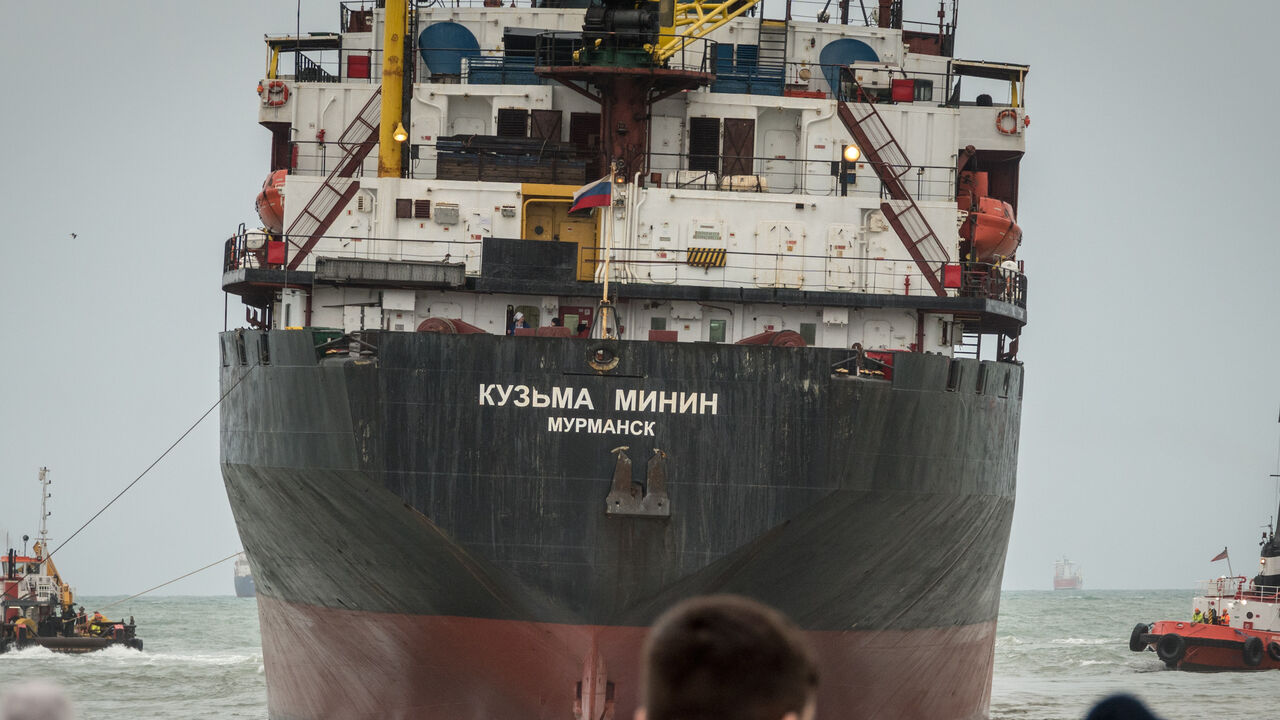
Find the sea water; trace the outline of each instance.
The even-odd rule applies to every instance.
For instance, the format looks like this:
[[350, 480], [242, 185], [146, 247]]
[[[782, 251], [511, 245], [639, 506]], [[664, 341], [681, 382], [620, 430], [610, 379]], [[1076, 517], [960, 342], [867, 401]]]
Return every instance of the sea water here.
[[[1273, 687], [1280, 682], [1280, 671], [1245, 673], [1193, 673], [1168, 671], [1152, 652], [1132, 653], [1127, 642], [1134, 623], [1189, 617], [1191, 590], [1165, 591], [1082, 591], [1004, 592], [997, 630], [991, 709], [992, 720], [1080, 720], [1096, 700], [1118, 691], [1134, 694], [1165, 720], [1189, 720], [1203, 718], [1250, 720], [1271, 715]], [[62, 685], [76, 705], [80, 720], [266, 718], [266, 689], [255, 600], [229, 597], [165, 597], [137, 599], [105, 610], [110, 618], [134, 616], [145, 645], [143, 653], [120, 647], [73, 657], [35, 648], [0, 656], [0, 690], [26, 679], [42, 678]], [[89, 611], [106, 606], [113, 598], [81, 598]]]
[[34, 679], [50, 680], [64, 688], [76, 707], [78, 720], [176, 719], [211, 720], [227, 718], [266, 718], [266, 693], [256, 601], [250, 598], [222, 597], [144, 597], [107, 607], [119, 598], [76, 597], [89, 613], [100, 607], [110, 620], [134, 618], [145, 649], [141, 652], [119, 646], [80, 655], [57, 654], [38, 647], [0, 655], [0, 692], [13, 683]]

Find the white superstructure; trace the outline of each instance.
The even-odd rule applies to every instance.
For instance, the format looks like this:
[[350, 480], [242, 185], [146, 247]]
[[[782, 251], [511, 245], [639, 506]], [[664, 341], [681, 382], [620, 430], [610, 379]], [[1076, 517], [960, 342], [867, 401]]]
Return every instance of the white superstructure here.
[[[515, 7], [419, 7], [410, 9], [413, 82], [404, 93], [405, 164], [401, 177], [378, 177], [375, 149], [384, 11], [369, 4], [347, 3], [340, 34], [271, 38], [258, 121], [273, 132], [273, 170], [282, 170], [283, 221], [277, 229], [241, 232], [229, 242], [223, 287], [246, 298], [251, 325], [412, 332], [430, 318], [456, 319], [488, 333], [507, 333], [517, 311], [536, 329], [556, 318], [572, 330], [592, 319], [607, 272], [623, 338], [732, 343], [759, 334], [793, 330], [809, 345], [974, 354], [981, 334], [999, 336], [999, 357], [1012, 360], [1025, 314], [1025, 276], [1013, 257], [962, 257], [961, 168], [981, 170], [990, 195], [1017, 207], [1017, 171], [1029, 122], [1021, 98], [1026, 66], [963, 62], [942, 54], [910, 52], [911, 34], [900, 29], [738, 16], [672, 61], [716, 72], [711, 85], [675, 93], [651, 105], [647, 164], [614, 186], [613, 205], [591, 213], [567, 213], [572, 191], [609, 171], [599, 157], [599, 104], [580, 92], [534, 71], [539, 31], [573, 33], [583, 27], [583, 9]], [[874, 124], [905, 156], [883, 151], [878, 172], [874, 146], [851, 164], [840, 157], [855, 139], [839, 112], [840, 98], [875, 112]], [[577, 244], [567, 275], [520, 267], [522, 254], [493, 239]], [[502, 157], [474, 148], [480, 139], [497, 148], [510, 141], [543, 141], [543, 148], [576, 148], [582, 166], [568, 172], [545, 154]], [[885, 203], [919, 208], [900, 230], [886, 216]], [[883, 178], [887, 169], [910, 194], [909, 201], [894, 200]], [[910, 236], [936, 235], [920, 258], [909, 253]], [[464, 49], [432, 47], [442, 37]], [[530, 51], [512, 49], [523, 38]]]

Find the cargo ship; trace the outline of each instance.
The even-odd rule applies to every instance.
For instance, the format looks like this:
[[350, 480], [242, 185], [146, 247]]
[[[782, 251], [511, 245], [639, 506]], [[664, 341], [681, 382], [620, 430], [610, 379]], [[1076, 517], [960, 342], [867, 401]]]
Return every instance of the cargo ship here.
[[335, 32], [268, 35], [256, 117], [271, 136], [256, 220], [224, 241], [222, 289], [242, 301], [221, 337], [221, 470], [243, 545], [254, 562], [270, 718], [629, 718], [638, 704], [638, 654], [649, 623], [676, 600], [703, 593], [741, 593], [780, 608], [805, 630], [822, 658], [818, 717], [979, 718], [988, 714], [1000, 585], [1014, 504], [1023, 374], [1017, 344], [1026, 321], [1027, 275], [1019, 258], [1019, 169], [1030, 121], [1024, 102], [1027, 65], [955, 58], [955, 2], [942, 2], [914, 24], [900, 2], [840, 3], [802, 13], [788, 3], [553, 0], [342, 3]]
[[247, 557], [246, 553], [240, 553], [234, 564], [234, 587], [236, 596], [242, 598], [251, 597], [255, 597], [256, 591], [252, 570]]
[[1064, 557], [1055, 563], [1054, 570], [1053, 586], [1054, 590], [1077, 590], [1083, 588], [1083, 577], [1078, 565]]

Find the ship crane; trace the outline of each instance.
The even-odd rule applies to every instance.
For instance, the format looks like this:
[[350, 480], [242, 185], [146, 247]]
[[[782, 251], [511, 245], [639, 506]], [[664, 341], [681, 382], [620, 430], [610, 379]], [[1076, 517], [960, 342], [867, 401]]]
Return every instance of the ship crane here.
[[727, 0], [720, 2], [713, 2], [709, 0], [695, 0], [691, 2], [675, 3], [673, 23], [671, 29], [682, 28], [681, 33], [661, 32], [660, 37], [665, 38], [652, 51], [654, 60], [659, 63], [665, 62], [695, 40], [702, 38], [733, 19], [742, 15], [755, 6], [760, 0]]

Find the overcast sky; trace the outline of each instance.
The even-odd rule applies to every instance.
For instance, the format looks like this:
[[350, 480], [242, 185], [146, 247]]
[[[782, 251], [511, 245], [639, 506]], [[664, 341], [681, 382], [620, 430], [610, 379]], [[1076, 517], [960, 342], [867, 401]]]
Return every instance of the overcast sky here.
[[[1236, 573], [1253, 574], [1260, 528], [1275, 512], [1280, 403], [1279, 247], [1273, 235], [1278, 149], [1272, 34], [1280, 24], [1280, 4], [1257, 2], [1022, 2], [961, 0], [957, 57], [1031, 64], [1026, 101], [1032, 119], [1019, 199], [1031, 310], [1020, 353], [1027, 366], [1017, 507], [1004, 584], [1007, 589], [1048, 589], [1055, 557], [1066, 555], [1082, 564], [1088, 588], [1181, 588], [1228, 568], [1207, 561], [1227, 544]], [[54, 478], [50, 532], [56, 546], [141, 472], [218, 398], [216, 333], [222, 329], [221, 246], [239, 222], [256, 222], [252, 202], [268, 169], [268, 133], [256, 125], [256, 85], [266, 62], [262, 34], [293, 31], [295, 5], [261, 1], [100, 3], [75, 0], [57, 3], [8, 3], [0, 59], [7, 70], [0, 136], [7, 139], [2, 301], [11, 320], [0, 363], [5, 391], [0, 424], [0, 532], [34, 535], [38, 520], [37, 467], [47, 464]], [[219, 473], [216, 412], [122, 499], [53, 558], [82, 594], [131, 594], [168, 580], [240, 549]], [[233, 590], [229, 563], [165, 588], [167, 594], [227, 594]], [[304, 0], [302, 30], [335, 30], [338, 3]], [[929, 19], [937, 5], [908, 0], [907, 19]], [[243, 307], [231, 302], [230, 326], [242, 325]]]

